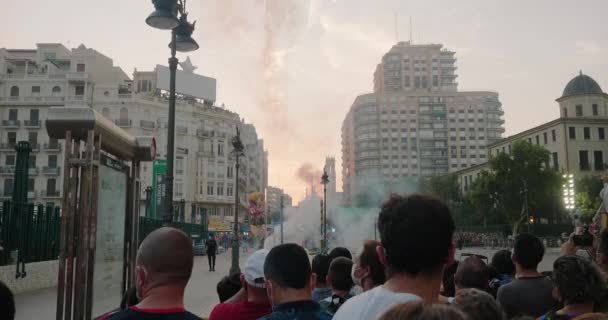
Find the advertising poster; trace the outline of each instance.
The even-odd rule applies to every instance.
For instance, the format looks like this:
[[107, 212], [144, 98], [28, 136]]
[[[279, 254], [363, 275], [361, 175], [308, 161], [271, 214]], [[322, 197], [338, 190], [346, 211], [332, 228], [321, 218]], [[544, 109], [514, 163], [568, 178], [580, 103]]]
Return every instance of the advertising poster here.
[[153, 165], [152, 175], [153, 175], [152, 179], [153, 183], [152, 187], [153, 189], [150, 214], [152, 218], [157, 219], [161, 219], [163, 215], [163, 211], [165, 207], [165, 199], [166, 189], [165, 178], [167, 171], [167, 167], [166, 160], [163, 159], [159, 160], [154, 160]]

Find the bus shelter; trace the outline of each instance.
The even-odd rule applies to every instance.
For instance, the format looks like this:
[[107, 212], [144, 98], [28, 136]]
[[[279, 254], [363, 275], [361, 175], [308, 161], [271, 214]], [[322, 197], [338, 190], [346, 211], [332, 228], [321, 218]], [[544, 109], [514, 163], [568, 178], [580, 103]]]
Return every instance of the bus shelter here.
[[138, 242], [140, 179], [139, 175], [140, 161], [154, 161], [156, 153], [156, 144], [153, 137], [133, 137], [112, 122], [90, 108], [51, 107], [49, 111], [46, 127], [50, 137], [65, 140], [63, 189], [56, 320], [92, 319], [118, 307], [122, 295], [128, 287], [134, 285], [134, 268]]

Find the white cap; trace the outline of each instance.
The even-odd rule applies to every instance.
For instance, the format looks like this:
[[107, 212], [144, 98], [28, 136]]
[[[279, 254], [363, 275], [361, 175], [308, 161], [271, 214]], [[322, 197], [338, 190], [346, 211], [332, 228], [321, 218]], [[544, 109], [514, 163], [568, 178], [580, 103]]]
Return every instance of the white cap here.
[[265, 288], [264, 267], [264, 263], [269, 250], [265, 249], [260, 249], [253, 253], [247, 260], [244, 273], [245, 280], [249, 285], [260, 288]]

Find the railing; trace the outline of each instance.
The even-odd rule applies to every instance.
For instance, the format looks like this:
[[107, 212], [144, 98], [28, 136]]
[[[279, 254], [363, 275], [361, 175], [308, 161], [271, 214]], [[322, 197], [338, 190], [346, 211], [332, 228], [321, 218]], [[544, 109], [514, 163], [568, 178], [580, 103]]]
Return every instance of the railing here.
[[66, 78], [69, 80], [80, 81], [84, 81], [88, 79], [88, 73], [80, 72], [69, 72], [66, 74]]
[[39, 171], [38, 167], [31, 167], [33, 168], [28, 168], [28, 175], [32, 176], [33, 175], [38, 175]]
[[16, 104], [14, 103], [21, 104], [41, 103], [48, 104], [52, 104], [63, 103], [66, 99], [62, 96], [42, 96], [28, 97], [20, 96], [18, 97], [0, 97], [0, 104], [5, 103]]
[[20, 120], [2, 120], [2, 125], [3, 127], [12, 128], [18, 128], [20, 125]]
[[24, 124], [25, 127], [38, 128], [41, 126], [41, 121], [39, 120], [26, 120], [25, 119]]
[[140, 122], [140, 127], [143, 128], [150, 129], [154, 129], [155, 127], [155, 123], [154, 121], [142, 120]]
[[176, 128], [176, 132], [177, 134], [186, 135], [188, 133], [188, 129], [187, 127], [177, 126]]
[[49, 151], [61, 151], [61, 144], [57, 143], [45, 143], [44, 146], [44, 150]]
[[121, 99], [131, 99], [132, 97], [132, 95], [130, 94], [118, 94], [118, 98]]
[[15, 171], [15, 166], [0, 166], [0, 175], [13, 175]]
[[[29, 204], [22, 206], [17, 206], [11, 201], [4, 201], [0, 209], [0, 222], [3, 227], [0, 236], [4, 250], [4, 254], [0, 255], [0, 265], [6, 265], [19, 263], [27, 263], [51, 260], [57, 259], [59, 251], [60, 219], [60, 210], [58, 207]], [[25, 266], [23, 265], [17, 270], [17, 277], [25, 277], [27, 273], [25, 272]], [[19, 261], [11, 261], [16, 257]], [[16, 255], [10, 254], [14, 252]]]
[[43, 190], [41, 193], [41, 197], [44, 198], [60, 198], [60, 192], [56, 190]]
[[40, 144], [38, 143], [34, 143], [30, 142], [30, 147], [32, 150], [32, 152], [38, 152], [40, 149]]
[[0, 143], [0, 150], [5, 150], [15, 151], [16, 143], [8, 142], [10, 143]]
[[44, 166], [42, 172], [46, 175], [59, 175], [60, 173], [60, 167], [54, 166], [56, 167]]
[[197, 129], [197, 136], [200, 137], [205, 138], [212, 137], [213, 135], [213, 131], [210, 131], [202, 129]]
[[[207, 235], [205, 227], [203, 224], [198, 224], [175, 221], [179, 219], [175, 219], [171, 226], [181, 230], [190, 236], [196, 235], [199, 236], [199, 239], [205, 239]], [[140, 217], [139, 224], [139, 243], [150, 233], [156, 229], [163, 227], [163, 220], [143, 217]]]
[[117, 119], [114, 121], [117, 126], [121, 127], [130, 128], [132, 125], [132, 120], [130, 119]]

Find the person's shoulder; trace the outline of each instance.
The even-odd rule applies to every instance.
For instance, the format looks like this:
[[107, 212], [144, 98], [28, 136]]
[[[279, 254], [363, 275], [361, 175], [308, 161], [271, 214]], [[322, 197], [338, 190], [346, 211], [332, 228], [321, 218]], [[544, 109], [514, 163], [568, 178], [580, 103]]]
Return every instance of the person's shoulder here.
[[230, 319], [232, 318], [232, 314], [235, 307], [233, 304], [225, 303], [219, 303], [214, 307], [209, 315], [209, 320], [215, 320]]
[[110, 312], [102, 316], [99, 320], [122, 320], [135, 319], [135, 313], [134, 311], [130, 309], [126, 309], [126, 310], [117, 311], [113, 312]]

